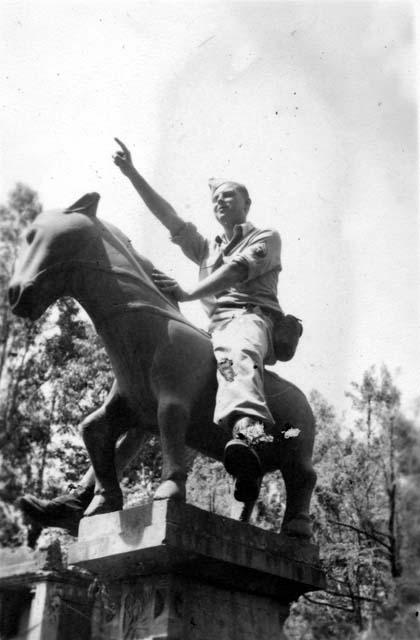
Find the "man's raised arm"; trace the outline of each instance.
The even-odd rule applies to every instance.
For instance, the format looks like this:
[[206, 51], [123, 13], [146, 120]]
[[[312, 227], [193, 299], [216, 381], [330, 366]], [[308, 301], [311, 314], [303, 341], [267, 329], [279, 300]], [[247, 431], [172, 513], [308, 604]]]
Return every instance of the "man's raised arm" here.
[[148, 208], [155, 216], [169, 231], [172, 236], [176, 236], [185, 223], [177, 214], [171, 205], [154, 190], [138, 172], [133, 164], [130, 152], [123, 142], [116, 138], [115, 140], [121, 148], [113, 156], [113, 161], [120, 169], [123, 174], [127, 176], [138, 193]]

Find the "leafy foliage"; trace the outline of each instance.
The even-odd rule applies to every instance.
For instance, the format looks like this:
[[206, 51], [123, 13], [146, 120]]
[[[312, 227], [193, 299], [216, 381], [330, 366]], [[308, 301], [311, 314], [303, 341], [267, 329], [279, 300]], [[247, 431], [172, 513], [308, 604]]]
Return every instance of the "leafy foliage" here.
[[[310, 594], [294, 607], [288, 624], [289, 638], [302, 637], [294, 635], [295, 627], [305, 630], [307, 639], [342, 638], [386, 639], [397, 638], [403, 640], [418, 637], [418, 623], [413, 606], [419, 603], [418, 576], [420, 561], [417, 530], [411, 527], [412, 518], [418, 526], [420, 502], [413, 488], [419, 460], [415, 455], [420, 441], [419, 431], [400, 413], [400, 394], [385, 366], [378, 374], [373, 367], [365, 373], [360, 384], [354, 383], [350, 394], [355, 412], [354, 424], [345, 431], [338, 422], [333, 410], [316, 392], [312, 394], [311, 401], [317, 420], [318, 430], [315, 457], [318, 479], [313, 505], [315, 532], [328, 578], [327, 592]], [[407, 452], [407, 441], [412, 443], [411, 451]]]

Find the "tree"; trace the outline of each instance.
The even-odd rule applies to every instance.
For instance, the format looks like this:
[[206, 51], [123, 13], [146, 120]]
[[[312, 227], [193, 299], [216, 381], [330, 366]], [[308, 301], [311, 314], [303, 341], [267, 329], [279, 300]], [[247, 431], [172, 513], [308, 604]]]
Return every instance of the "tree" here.
[[[15, 265], [20, 239], [28, 225], [42, 209], [35, 191], [19, 182], [10, 194], [7, 206], [0, 206], [0, 444], [3, 450], [10, 441], [11, 435], [13, 430], [9, 418], [13, 414], [17, 405], [18, 387], [23, 377], [26, 360], [37, 331], [35, 327], [26, 321], [14, 318], [11, 313], [7, 297], [7, 287]], [[20, 529], [19, 516], [11, 506], [5, 504], [0, 513], [0, 521], [6, 540], [12, 540]], [[3, 463], [1, 469], [3, 486], [4, 480], [6, 458], [3, 453]]]
[[[328, 638], [400, 639], [407, 640], [418, 636], [417, 622], [410, 608], [418, 597], [418, 589], [414, 589], [420, 570], [418, 537], [410, 525], [418, 526], [420, 501], [413, 489], [414, 484], [406, 471], [418, 473], [418, 458], [419, 432], [400, 412], [400, 394], [384, 366], [378, 374], [373, 367], [365, 373], [360, 384], [353, 383], [350, 395], [356, 415], [353, 425], [346, 431], [339, 425], [332, 408], [316, 393], [310, 397], [317, 421], [315, 459], [318, 481], [312, 506], [316, 538], [319, 543], [328, 580], [328, 591], [305, 596], [294, 608], [288, 623], [289, 638], [323, 639]], [[410, 452], [406, 449], [407, 437], [412, 444]]]
[[19, 182], [9, 196], [8, 204], [0, 207], [0, 442], [4, 438], [6, 427], [6, 417], [13, 402], [13, 394], [17, 386], [9, 383], [11, 376], [16, 382], [20, 377], [24, 359], [36, 332], [30, 323], [17, 319], [12, 316], [8, 302], [7, 293], [8, 284], [13, 271], [17, 256], [20, 240], [25, 230], [42, 209], [36, 192]]
[[366, 451], [369, 464], [370, 486], [373, 486], [374, 479], [378, 473], [383, 482], [378, 483], [387, 503], [385, 507], [386, 521], [376, 522], [377, 514], [369, 513], [370, 505], [368, 500], [366, 506], [367, 511], [363, 515], [364, 525], [370, 529], [371, 534], [377, 533], [387, 540], [388, 556], [391, 568], [392, 575], [395, 579], [401, 575], [400, 549], [401, 545], [400, 532], [399, 477], [400, 473], [399, 462], [402, 441], [399, 435], [402, 424], [400, 412], [400, 393], [394, 384], [387, 368], [383, 366], [378, 377], [374, 367], [365, 372], [361, 385], [352, 383], [353, 392], [348, 394], [361, 416], [357, 424], [360, 431], [366, 433]]

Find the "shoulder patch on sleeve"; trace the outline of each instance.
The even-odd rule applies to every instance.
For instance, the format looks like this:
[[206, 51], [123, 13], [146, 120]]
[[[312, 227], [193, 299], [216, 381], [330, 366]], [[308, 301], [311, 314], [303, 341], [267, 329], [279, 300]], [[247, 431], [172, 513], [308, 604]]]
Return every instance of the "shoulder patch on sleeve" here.
[[259, 243], [255, 245], [252, 249], [252, 253], [255, 257], [256, 258], [265, 258], [267, 255], [267, 246], [265, 242], [259, 242]]

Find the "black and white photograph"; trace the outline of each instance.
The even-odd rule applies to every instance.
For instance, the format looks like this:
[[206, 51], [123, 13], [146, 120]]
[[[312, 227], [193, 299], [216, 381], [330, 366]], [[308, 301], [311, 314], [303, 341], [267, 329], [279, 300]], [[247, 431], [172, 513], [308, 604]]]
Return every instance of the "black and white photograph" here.
[[418, 4], [413, 0], [32, 0], [4, 0], [0, 5], [0, 640], [416, 640], [420, 635], [420, 238], [418, 142]]

